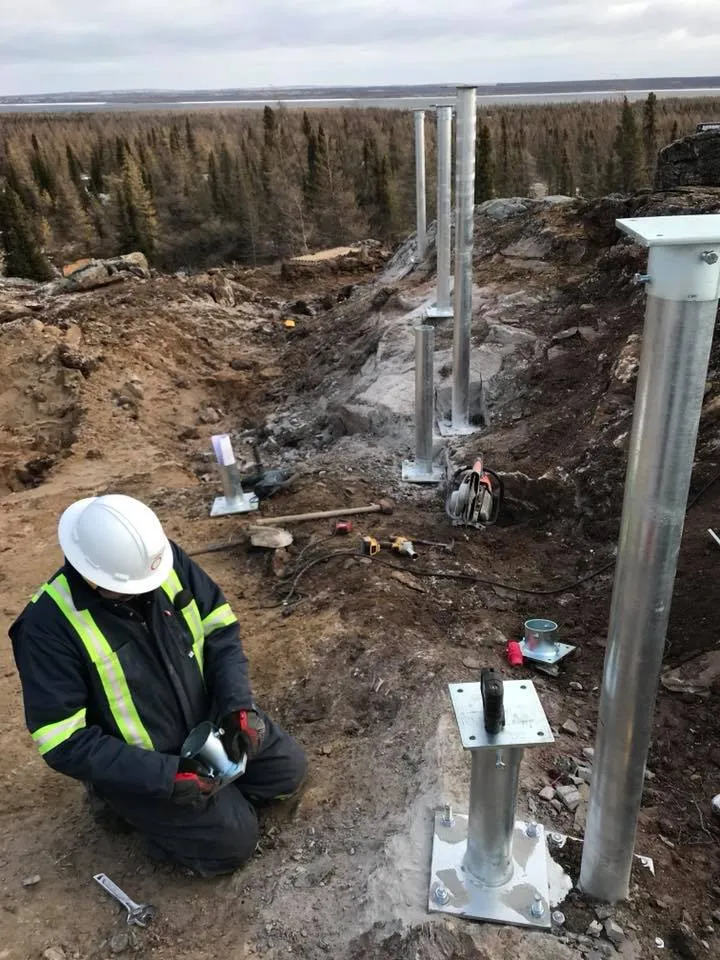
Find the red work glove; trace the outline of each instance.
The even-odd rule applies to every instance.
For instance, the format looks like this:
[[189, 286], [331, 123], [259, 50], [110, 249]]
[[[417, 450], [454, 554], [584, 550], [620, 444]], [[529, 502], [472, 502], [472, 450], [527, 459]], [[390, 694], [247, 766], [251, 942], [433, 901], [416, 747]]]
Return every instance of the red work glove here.
[[260, 752], [266, 733], [266, 727], [263, 719], [255, 709], [237, 711], [225, 717], [222, 724], [224, 729], [223, 744], [230, 760], [235, 763], [239, 763], [243, 756], [246, 755], [249, 762]]
[[175, 776], [171, 798], [172, 802], [178, 805], [193, 808], [203, 807], [214, 786], [211, 780], [200, 775], [191, 762], [181, 759], [178, 772]]

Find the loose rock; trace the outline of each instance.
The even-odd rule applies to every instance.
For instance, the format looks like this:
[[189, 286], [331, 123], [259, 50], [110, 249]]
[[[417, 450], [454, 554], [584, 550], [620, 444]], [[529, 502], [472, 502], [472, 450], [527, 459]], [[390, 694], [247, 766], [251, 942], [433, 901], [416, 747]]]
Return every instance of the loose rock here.
[[614, 916], [615, 908], [608, 904], [598, 904], [595, 908], [596, 917], [601, 921], [603, 921]]
[[110, 949], [113, 954], [118, 954], [127, 950], [130, 945], [130, 938], [128, 932], [118, 932], [110, 940]]
[[602, 924], [597, 920], [593, 920], [589, 925], [586, 931], [587, 935], [595, 938], [599, 938], [602, 934], [603, 928]]
[[550, 786], [545, 786], [539, 793], [540, 799], [547, 801], [552, 801], [555, 796], [556, 792], [554, 788]]
[[625, 932], [617, 923], [613, 918], [609, 917], [605, 921], [603, 925], [607, 938], [617, 947], [625, 938]]
[[572, 812], [576, 810], [581, 800], [580, 792], [573, 786], [566, 786], [564, 787], [558, 788], [558, 792], [565, 807]]
[[22, 883], [24, 887], [30, 887], [35, 885], [39, 883], [41, 879], [40, 875], [36, 874], [27, 877], [23, 879]]
[[594, 748], [590, 747], [585, 747], [582, 751], [583, 756], [588, 760], [592, 761], [594, 758]]
[[66, 960], [66, 955], [62, 948], [54, 946], [45, 950], [42, 955], [43, 960]]
[[572, 735], [577, 735], [578, 731], [578, 726], [576, 722], [572, 719], [568, 719], [564, 721], [560, 728], [562, 732]]

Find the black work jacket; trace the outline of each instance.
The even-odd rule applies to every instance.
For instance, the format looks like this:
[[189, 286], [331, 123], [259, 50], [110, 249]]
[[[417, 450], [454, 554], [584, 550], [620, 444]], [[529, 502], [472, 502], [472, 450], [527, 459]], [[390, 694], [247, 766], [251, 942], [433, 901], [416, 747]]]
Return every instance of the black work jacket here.
[[[173, 542], [174, 567], [173, 588], [159, 588], [128, 603], [105, 600], [68, 564], [59, 570], [24, 609], [9, 631], [23, 692], [26, 723], [44, 759], [54, 770], [95, 785], [101, 792], [123, 791], [168, 798], [178, 766], [179, 749], [190, 730], [202, 720], [220, 721], [226, 714], [252, 706], [252, 696], [237, 622], [217, 584]], [[93, 648], [72, 623], [87, 623]], [[193, 635], [187, 611], [193, 608], [200, 638]], [[55, 601], [64, 590], [65, 610], [73, 609], [73, 621]]]

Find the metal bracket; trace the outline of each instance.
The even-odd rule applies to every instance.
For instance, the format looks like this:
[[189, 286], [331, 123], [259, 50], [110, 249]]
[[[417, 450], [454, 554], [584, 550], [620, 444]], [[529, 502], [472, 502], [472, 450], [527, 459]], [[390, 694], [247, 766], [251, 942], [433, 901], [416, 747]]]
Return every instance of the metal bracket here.
[[534, 825], [532, 831], [524, 821], [515, 821], [513, 837], [513, 875], [507, 883], [501, 886], [492, 887], [479, 883], [462, 867], [466, 850], [468, 817], [455, 813], [452, 825], [448, 825], [443, 813], [438, 811], [435, 815], [430, 888], [428, 907], [430, 911], [449, 913], [457, 916], [546, 929], [551, 927], [547, 857], [544, 826]]
[[452, 307], [441, 307], [435, 306], [427, 309], [426, 312], [427, 319], [448, 319], [454, 317], [454, 312]]
[[512, 747], [530, 747], [554, 742], [554, 737], [534, 686], [530, 680], [504, 681], [504, 697], [505, 725], [499, 734], [489, 734], [485, 731], [481, 683], [451, 684], [449, 688], [463, 747], [468, 749]]
[[406, 460], [402, 464], [402, 480], [406, 482], [421, 483], [438, 483], [442, 481], [444, 476], [444, 467], [440, 464], [431, 464], [429, 471], [426, 465], [421, 462]]
[[546, 664], [556, 664], [565, 657], [577, 648], [574, 646], [558, 642], [554, 644], [549, 648], [539, 648], [531, 649], [528, 645], [526, 640], [522, 640], [519, 645], [524, 658], [528, 660]]
[[458, 426], [454, 426], [451, 421], [440, 421], [438, 424], [438, 429], [441, 436], [445, 437], [464, 436], [476, 433], [482, 429], [481, 427], [469, 424]]
[[215, 498], [210, 514], [211, 517], [223, 516], [235, 514], [240, 514], [258, 510], [259, 506], [259, 501], [256, 495], [243, 493], [243, 494], [232, 498], [220, 497]]

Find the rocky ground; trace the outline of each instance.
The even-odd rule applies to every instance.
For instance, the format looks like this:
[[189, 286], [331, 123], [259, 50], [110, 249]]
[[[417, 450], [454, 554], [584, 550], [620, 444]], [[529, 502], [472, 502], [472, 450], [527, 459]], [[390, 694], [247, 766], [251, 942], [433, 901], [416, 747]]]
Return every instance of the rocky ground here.
[[[395, 534], [454, 543], [453, 552], [426, 546], [412, 566], [382, 551], [374, 561], [356, 556], [354, 541], [328, 542], [325, 523], [294, 525], [295, 544], [273, 557], [245, 545], [199, 558], [223, 587], [241, 620], [257, 696], [304, 744], [312, 763], [301, 808], [267, 815], [258, 856], [234, 877], [202, 882], [148, 862], [136, 837], [107, 834], [94, 825], [77, 784], [53, 774], [37, 756], [23, 725], [20, 691], [7, 640], [0, 651], [0, 737], [3, 757], [0, 850], [0, 959], [101, 960], [119, 953], [168, 958], [437, 958], [710, 957], [720, 952], [720, 824], [711, 816], [710, 799], [720, 791], [720, 726], [712, 662], [719, 656], [713, 584], [720, 570], [720, 551], [706, 533], [716, 522], [720, 467], [720, 345], [713, 350], [693, 482], [673, 609], [636, 851], [653, 858], [655, 874], [638, 864], [629, 901], [607, 912], [572, 891], [561, 906], [567, 922], [549, 934], [441, 919], [426, 912], [432, 813], [446, 801], [464, 809], [470, 763], [460, 748], [446, 683], [477, 678], [480, 665], [506, 667], [504, 647], [533, 615], [558, 621], [563, 640], [578, 646], [556, 678], [519, 667], [513, 675], [533, 679], [557, 737], [554, 745], [525, 752], [518, 810], [576, 838], [583, 832], [628, 437], [639, 355], [644, 293], [631, 282], [645, 255], [614, 231], [615, 217], [720, 210], [720, 190], [682, 189], [669, 193], [583, 203], [565, 198], [495, 200], [477, 209], [472, 378], [485, 380], [484, 405], [475, 389], [476, 411], [490, 420], [483, 432], [447, 449], [455, 465], [480, 452], [505, 479], [507, 500], [498, 526], [467, 534], [449, 525], [440, 492], [403, 486], [399, 462], [412, 453], [413, 327], [433, 295], [433, 261], [413, 264], [411, 243], [390, 255], [373, 245], [271, 269], [215, 271], [201, 276], [127, 276], [96, 290], [0, 281], [0, 489], [3, 537], [0, 549], [3, 630], [59, 560], [54, 527], [60, 511], [76, 497], [116, 490], [144, 498], [159, 512], [170, 535], [192, 551], [242, 534], [246, 520], [207, 516], [218, 487], [209, 435], [227, 430], [248, 467], [257, 442], [265, 464], [293, 472], [293, 486], [262, 505], [262, 513], [282, 514], [395, 500], [394, 516], [367, 516], [355, 529], [386, 539]], [[91, 878], [101, 870], [160, 912], [152, 927], [132, 932]], [[449, 405], [451, 321], [441, 321], [435, 334], [439, 414]], [[555, 855], [576, 882], [580, 844], [571, 840]], [[289, 603], [282, 605], [296, 572], [317, 556], [327, 558], [305, 571]], [[475, 575], [482, 584], [433, 575]]]

